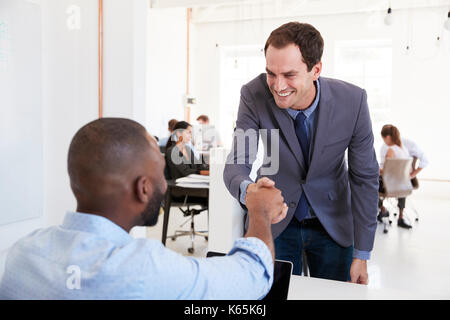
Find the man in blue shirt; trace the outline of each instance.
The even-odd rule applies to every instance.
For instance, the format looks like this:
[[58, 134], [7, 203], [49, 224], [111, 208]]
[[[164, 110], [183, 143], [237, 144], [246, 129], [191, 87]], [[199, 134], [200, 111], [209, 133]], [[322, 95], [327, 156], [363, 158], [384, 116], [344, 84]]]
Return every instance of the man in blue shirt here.
[[267, 188], [259, 184], [255, 191], [249, 190], [246, 199], [250, 214], [250, 227], [244, 238], [237, 239], [227, 256], [204, 259], [183, 256], [165, 248], [160, 241], [148, 239], [133, 239], [128, 232], [136, 225], [156, 225], [160, 204], [168, 186], [162, 173], [165, 163], [156, 142], [141, 125], [131, 120], [116, 118], [103, 118], [88, 123], [77, 132], [71, 142], [68, 157], [68, 169], [71, 187], [77, 201], [77, 212], [67, 212], [62, 225], [36, 230], [12, 246], [7, 257], [4, 275], [0, 283], [0, 299], [259, 299], [266, 295], [273, 281], [274, 246], [270, 228], [271, 223], [277, 223], [286, 216], [287, 208], [280, 191], [272, 187], [274, 183], [266, 179]]

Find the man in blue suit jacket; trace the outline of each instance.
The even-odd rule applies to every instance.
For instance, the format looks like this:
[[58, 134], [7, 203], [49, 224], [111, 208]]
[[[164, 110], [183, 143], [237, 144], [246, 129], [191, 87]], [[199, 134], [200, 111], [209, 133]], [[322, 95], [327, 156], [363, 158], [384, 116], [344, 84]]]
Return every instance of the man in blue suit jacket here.
[[248, 136], [254, 131], [258, 142], [260, 129], [268, 129], [264, 134], [264, 163], [258, 172], [257, 179], [263, 176], [270, 178], [280, 190], [289, 208], [286, 218], [272, 227], [277, 259], [293, 261], [295, 274], [302, 274], [302, 250], [306, 253], [310, 275], [316, 277], [368, 284], [367, 261], [373, 248], [376, 225], [379, 169], [373, 145], [373, 135], [365, 90], [343, 81], [320, 77], [322, 66], [323, 40], [319, 32], [309, 24], [290, 22], [273, 31], [265, 44], [266, 71], [242, 87], [241, 96], [232, 150], [228, 157], [224, 172], [224, 181], [231, 194], [245, 206], [246, 191], [257, 186], [249, 177], [256, 153], [250, 150], [258, 143], [248, 143], [240, 146], [238, 135], [243, 132]]

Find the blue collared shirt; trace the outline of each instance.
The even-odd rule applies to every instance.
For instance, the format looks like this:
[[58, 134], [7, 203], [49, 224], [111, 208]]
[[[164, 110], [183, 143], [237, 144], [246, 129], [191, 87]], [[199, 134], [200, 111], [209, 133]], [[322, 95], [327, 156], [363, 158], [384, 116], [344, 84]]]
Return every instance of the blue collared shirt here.
[[[306, 118], [305, 121], [308, 129], [307, 133], [309, 134], [308, 138], [312, 142], [314, 138], [316, 123], [316, 116], [317, 112], [315, 112], [318, 106], [320, 99], [320, 80], [315, 81], [317, 91], [316, 96], [312, 104], [307, 109], [303, 110], [296, 110], [289, 108], [287, 110], [288, 114], [295, 120], [299, 113], [302, 111]], [[247, 180], [243, 180], [240, 185], [240, 202], [245, 205], [245, 201], [246, 191], [249, 184], [254, 182]], [[358, 258], [364, 260], [370, 260], [370, 252], [366, 251], [362, 251], [355, 248], [353, 250], [353, 257]], [[310, 205], [308, 215], [304, 218], [306, 219], [317, 217], [316, 216], [311, 206]], [[309, 145], [311, 146], [314, 144], [312, 143]], [[311, 152], [308, 153], [311, 154]]]
[[8, 253], [4, 275], [0, 283], [0, 299], [258, 299], [264, 297], [270, 288], [273, 280], [273, 263], [270, 249], [258, 238], [240, 238], [236, 240], [232, 249], [226, 257], [202, 258], [186, 257], [164, 247], [160, 241], [148, 239], [134, 239], [123, 229], [108, 219], [97, 215], [72, 212], [68, 212], [62, 225], [37, 230], [17, 242]]

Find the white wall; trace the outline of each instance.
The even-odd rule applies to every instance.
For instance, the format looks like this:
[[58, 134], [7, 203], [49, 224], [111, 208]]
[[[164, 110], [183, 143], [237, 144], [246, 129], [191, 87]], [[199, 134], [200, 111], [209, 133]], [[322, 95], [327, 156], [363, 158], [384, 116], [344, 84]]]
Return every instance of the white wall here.
[[[18, 239], [37, 228], [60, 224], [66, 211], [76, 209], [76, 203], [70, 189], [66, 163], [68, 147], [74, 134], [81, 126], [98, 117], [98, 100], [97, 83], [98, 79], [97, 18], [97, 1], [87, 0], [44, 0], [40, 2], [42, 7], [42, 52], [44, 132], [44, 212], [41, 218], [0, 226], [0, 275], [3, 269], [6, 250]], [[133, 118], [141, 123], [145, 123], [145, 59], [147, 11], [148, 2], [144, 0], [123, 1], [115, 0], [104, 0], [104, 116], [125, 117]], [[73, 30], [66, 28], [69, 15], [66, 10], [71, 4], [80, 7], [80, 28]]]
[[[448, 121], [450, 114], [450, 94], [448, 76], [450, 72], [450, 32], [444, 31], [443, 26], [446, 10], [431, 8], [416, 9], [395, 11], [394, 23], [389, 27], [383, 24], [384, 12], [369, 12], [322, 15], [318, 14], [307, 17], [303, 17], [221, 22], [206, 22], [193, 24], [197, 40], [193, 45], [197, 67], [193, 72], [193, 77], [199, 102], [199, 111], [212, 115], [213, 121], [215, 115], [219, 115], [220, 97], [219, 91], [220, 75], [220, 47], [253, 44], [263, 47], [268, 36], [272, 30], [286, 22], [296, 20], [313, 24], [321, 33], [325, 42], [325, 49], [323, 59], [323, 75], [332, 77], [334, 73], [334, 45], [337, 41], [346, 40], [391, 39], [393, 44], [392, 97], [392, 123], [398, 126], [403, 136], [413, 139], [424, 149], [430, 161], [429, 167], [421, 173], [422, 178], [450, 179], [450, 167], [446, 164], [450, 156], [450, 149], [446, 148], [444, 143], [450, 136]], [[412, 38], [412, 52], [407, 56], [405, 51], [408, 35]], [[436, 47], [435, 40], [439, 34], [442, 41], [440, 47]], [[210, 21], [214, 20], [213, 14], [207, 16]], [[217, 17], [222, 17], [220, 12], [216, 12]], [[240, 10], [235, 10], [237, 17]], [[412, 26], [410, 31], [408, 25]]]
[[148, 48], [147, 73], [148, 77], [147, 94], [147, 128], [151, 134], [155, 135], [161, 138], [168, 136], [167, 124], [170, 119], [184, 120], [184, 108], [182, 104], [182, 97], [186, 90], [186, 41], [187, 37], [186, 24], [186, 9], [182, 8], [173, 8], [169, 9], [150, 9], [148, 19]]
[[[96, 115], [96, 83], [97, 79], [96, 66], [96, 45], [95, 22], [95, 12], [90, 14], [96, 7], [89, 1], [54, 1], [48, 0], [41, 2], [42, 14], [42, 72], [44, 146], [44, 208], [43, 215], [39, 218], [6, 225], [0, 227], [0, 248], [3, 257], [0, 257], [0, 274], [3, 266], [4, 253], [16, 240], [37, 228], [60, 223], [66, 210], [75, 210], [75, 202], [70, 190], [66, 167], [66, 159], [68, 147], [71, 138], [80, 125], [94, 119]], [[79, 5], [82, 10], [81, 28], [77, 30], [68, 30], [66, 24], [67, 19], [66, 8], [72, 4]]]
[[103, 0], [103, 69], [104, 117], [122, 117], [133, 118], [145, 126], [146, 66], [146, 53], [147, 17], [148, 4], [147, 0], [134, 0], [130, 1], [116, 0]]

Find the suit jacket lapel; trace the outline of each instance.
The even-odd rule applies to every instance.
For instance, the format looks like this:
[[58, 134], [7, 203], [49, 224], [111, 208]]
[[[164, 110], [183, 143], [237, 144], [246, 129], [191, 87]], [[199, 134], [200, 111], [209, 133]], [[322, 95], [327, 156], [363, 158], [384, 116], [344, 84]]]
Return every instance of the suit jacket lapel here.
[[326, 81], [326, 79], [320, 78], [321, 92], [318, 108], [318, 114], [315, 116], [318, 116], [313, 144], [311, 150], [312, 152], [310, 160], [310, 166], [308, 171], [308, 175], [314, 174], [314, 170], [317, 168], [318, 162], [324, 146], [325, 146], [328, 138], [331, 123], [332, 115], [334, 110], [333, 106], [333, 102], [331, 98], [328, 84]]
[[295, 156], [301, 168], [305, 171], [304, 158], [301, 149], [300, 144], [296, 135], [293, 121], [287, 111], [282, 109], [277, 106], [275, 102], [273, 97], [269, 98], [269, 103], [272, 111], [279, 126], [280, 130], [284, 136], [292, 152]]

